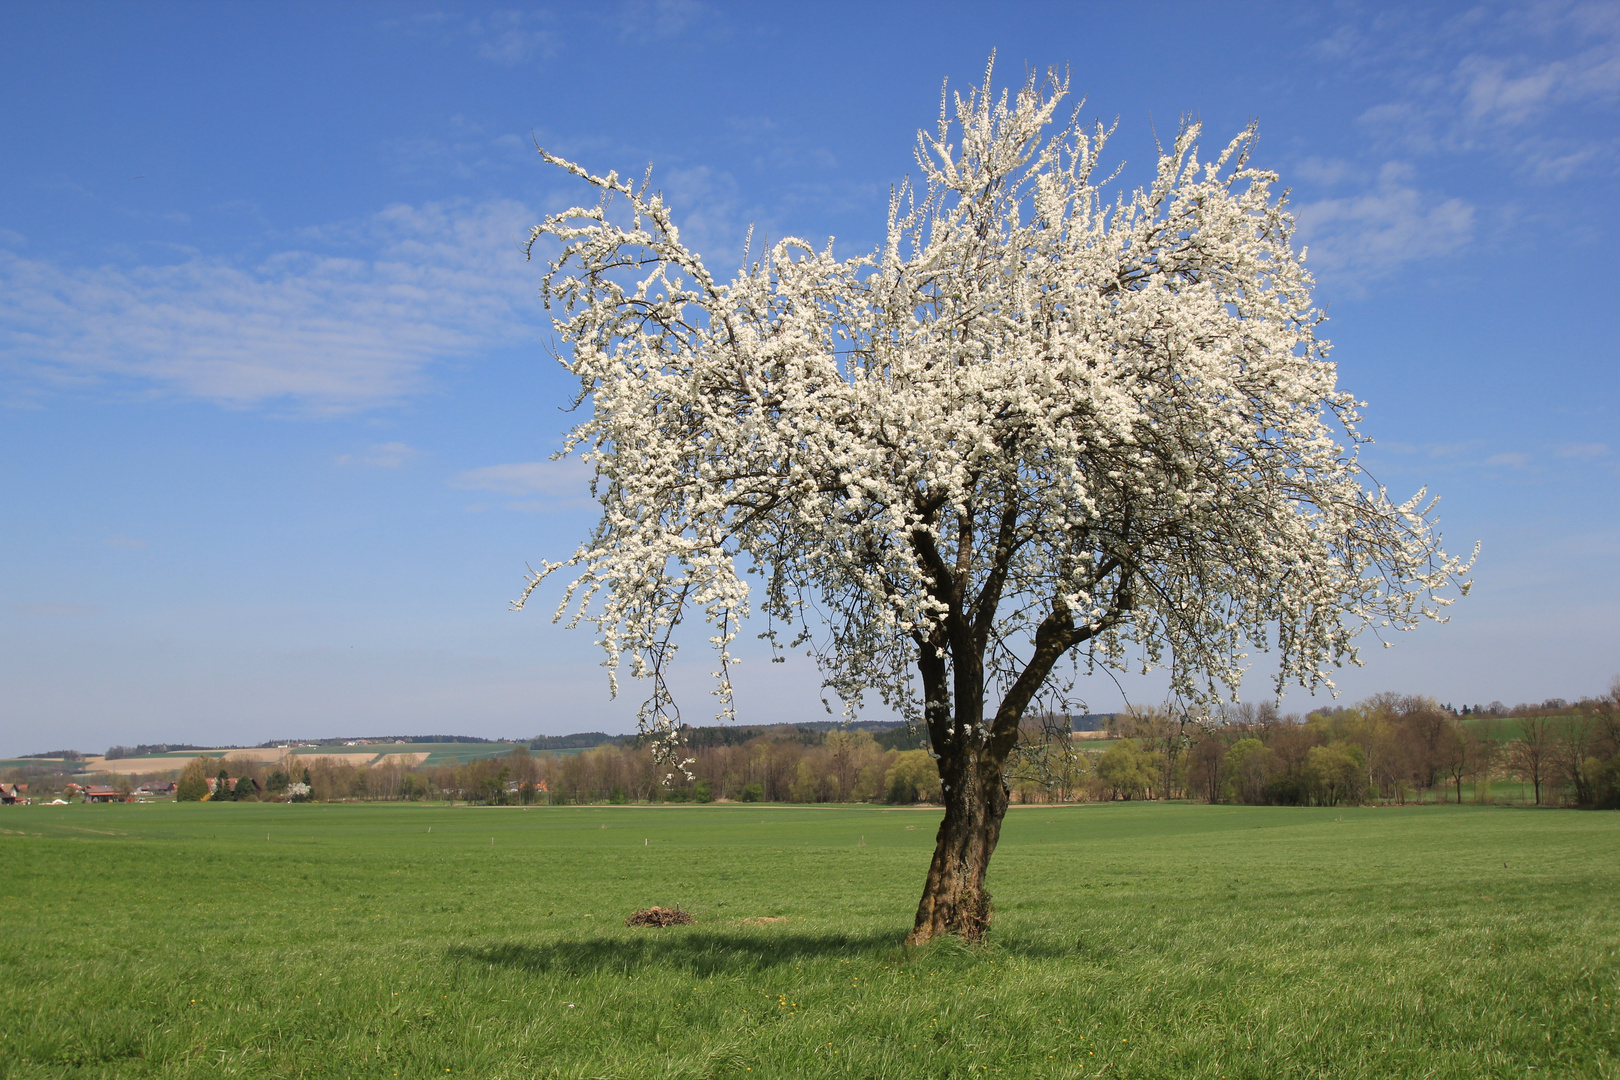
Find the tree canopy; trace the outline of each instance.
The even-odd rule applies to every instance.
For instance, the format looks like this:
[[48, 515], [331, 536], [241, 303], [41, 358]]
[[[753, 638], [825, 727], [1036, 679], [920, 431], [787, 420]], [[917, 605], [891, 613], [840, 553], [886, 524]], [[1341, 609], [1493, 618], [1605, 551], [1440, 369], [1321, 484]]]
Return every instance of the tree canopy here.
[[[755, 251], [729, 283], [717, 280], [684, 242], [661, 193], [540, 152], [600, 191], [600, 201], [547, 218], [531, 235], [560, 243], [542, 288], [589, 412], [565, 444], [592, 462], [602, 519], [567, 562], [545, 562], [522, 596], [564, 567], [573, 575], [557, 614], [596, 627], [610, 667], [653, 682], [640, 722], [672, 748], [676, 719], [664, 681], [676, 624], [699, 611], [712, 626], [722, 716], [731, 714], [730, 646], [755, 600], [783, 646], [806, 648], [851, 710], [869, 693], [928, 725], [948, 806], [935, 870], [980, 882], [1006, 803], [1001, 772], [1024, 712], [1060, 664], [1165, 666], [1181, 699], [1210, 701], [1236, 692], [1252, 647], [1275, 653], [1277, 686], [1331, 687], [1331, 668], [1356, 661], [1359, 632], [1409, 628], [1440, 613], [1469, 564], [1443, 553], [1425, 492], [1396, 503], [1359, 468], [1358, 403], [1340, 388], [1276, 176], [1251, 164], [1253, 126], [1205, 161], [1191, 122], [1162, 150], [1150, 185], [1112, 196], [1098, 169], [1111, 129], [1053, 122], [1068, 85], [1054, 76], [996, 96], [988, 70], [983, 87], [942, 100], [937, 126], [917, 139], [920, 184], [893, 193], [883, 246], [850, 259], [792, 237]], [[930, 927], [972, 934], [989, 909], [963, 892]]]

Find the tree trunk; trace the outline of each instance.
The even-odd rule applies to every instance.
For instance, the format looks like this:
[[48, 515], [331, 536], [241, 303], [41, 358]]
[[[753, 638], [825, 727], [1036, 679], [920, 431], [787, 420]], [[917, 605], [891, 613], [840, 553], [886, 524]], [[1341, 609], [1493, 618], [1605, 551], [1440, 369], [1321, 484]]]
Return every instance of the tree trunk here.
[[961, 592], [944, 584], [965, 579], [973, 535], [964, 518], [956, 576], [921, 533], [915, 540], [925, 561], [936, 568], [935, 586], [951, 615], [934, 626], [926, 638], [919, 635], [917, 662], [924, 689], [924, 712], [940, 776], [945, 813], [937, 833], [935, 851], [908, 945], [922, 944], [941, 934], [954, 934], [974, 943], [981, 939], [991, 919], [990, 895], [985, 888], [986, 873], [1011, 798], [1003, 776], [1004, 766], [1017, 741], [1019, 720], [1058, 659], [1073, 646], [1111, 623], [1076, 630], [1061, 596], [1054, 599], [1053, 609], [1036, 631], [1034, 655], [1007, 692], [987, 733], [984, 722], [985, 654], [1017, 519], [1016, 505], [1004, 514], [998, 566], [981, 589], [974, 618], [963, 614]]
[[968, 751], [942, 754], [940, 762], [945, 813], [937, 834], [935, 850], [908, 945], [922, 944], [939, 935], [954, 934], [975, 942], [981, 939], [991, 919], [990, 895], [985, 888], [986, 873], [1011, 796], [1001, 776], [1001, 768]]

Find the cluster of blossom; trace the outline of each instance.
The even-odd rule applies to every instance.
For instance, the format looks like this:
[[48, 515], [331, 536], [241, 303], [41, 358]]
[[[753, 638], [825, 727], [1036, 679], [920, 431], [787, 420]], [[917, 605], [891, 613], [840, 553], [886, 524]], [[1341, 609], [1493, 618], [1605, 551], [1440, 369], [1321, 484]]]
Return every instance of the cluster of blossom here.
[[[1357, 402], [1338, 389], [1304, 263], [1272, 174], [1249, 166], [1252, 127], [1204, 162], [1192, 123], [1162, 152], [1150, 186], [1110, 198], [1094, 173], [1111, 131], [1070, 122], [1048, 138], [1066, 81], [996, 96], [985, 86], [942, 106], [937, 131], [918, 136], [924, 190], [895, 192], [883, 247], [850, 260], [792, 237], [766, 247], [729, 283], [717, 282], [681, 238], [660, 193], [541, 153], [601, 191], [601, 201], [547, 218], [532, 234], [561, 244], [543, 288], [589, 413], [565, 444], [594, 465], [601, 522], [567, 562], [544, 562], [519, 599], [564, 566], [574, 574], [556, 613], [598, 629], [608, 668], [653, 681], [641, 722], [672, 758], [677, 715], [662, 676], [675, 652], [672, 629], [693, 611], [713, 625], [721, 718], [731, 715], [730, 646], [751, 605], [746, 573], [762, 574], [761, 611], [820, 662], [827, 684], [853, 711], [869, 691], [911, 717], [946, 718], [948, 736], [980, 744], [1045, 686], [1054, 662], [1167, 667], [1176, 693], [1203, 701], [1235, 693], [1252, 647], [1276, 649], [1279, 681], [1330, 687], [1329, 668], [1356, 660], [1356, 633], [1437, 618], [1468, 564], [1443, 554], [1424, 493], [1398, 504], [1361, 480]], [[993, 722], [959, 700], [976, 683], [1003, 696]]]

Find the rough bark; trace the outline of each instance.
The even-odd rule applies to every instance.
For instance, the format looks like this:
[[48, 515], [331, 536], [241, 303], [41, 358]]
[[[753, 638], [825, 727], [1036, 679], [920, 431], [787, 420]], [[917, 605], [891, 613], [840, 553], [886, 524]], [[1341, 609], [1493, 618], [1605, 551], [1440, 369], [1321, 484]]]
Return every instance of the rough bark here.
[[1009, 802], [1009, 792], [1001, 776], [1001, 764], [988, 762], [968, 752], [942, 753], [940, 762], [945, 810], [936, 838], [936, 848], [908, 944], [920, 944], [942, 934], [953, 934], [974, 942], [981, 939], [991, 919], [991, 897], [985, 886], [986, 874]]
[[[919, 668], [925, 692], [925, 714], [940, 774], [945, 813], [936, 836], [936, 847], [908, 944], [922, 944], [941, 934], [953, 934], [975, 942], [983, 937], [991, 918], [991, 897], [985, 887], [986, 874], [1011, 796], [1002, 774], [1025, 711], [1058, 660], [1075, 645], [1124, 618], [1131, 608], [1131, 574], [1123, 574], [1115, 591], [1114, 611], [1095, 626], [1076, 627], [1062, 598], [1054, 598], [1051, 611], [1037, 629], [1031, 659], [1010, 686], [987, 728], [983, 698], [986, 690], [984, 654], [1010, 548], [1004, 540], [975, 606], [977, 620], [964, 614], [961, 589], [939, 589], [951, 612], [926, 639], [919, 636]], [[953, 581], [951, 572], [935, 557], [936, 583]], [[965, 579], [965, 569], [959, 568], [955, 581]]]

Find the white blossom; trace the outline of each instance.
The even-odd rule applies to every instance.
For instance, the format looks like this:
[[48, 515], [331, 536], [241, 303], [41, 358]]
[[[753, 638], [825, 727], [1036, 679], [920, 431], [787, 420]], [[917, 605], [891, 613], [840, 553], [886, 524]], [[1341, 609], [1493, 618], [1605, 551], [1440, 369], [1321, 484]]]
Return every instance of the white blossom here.
[[730, 282], [718, 281], [682, 240], [660, 192], [541, 153], [600, 191], [600, 201], [549, 217], [531, 235], [561, 244], [542, 288], [587, 413], [565, 442], [594, 466], [601, 521], [572, 557], [534, 573], [517, 607], [552, 573], [568, 571], [557, 617], [595, 626], [614, 688], [620, 667], [653, 686], [639, 720], [673, 762], [678, 716], [665, 683], [675, 625], [699, 612], [712, 628], [720, 717], [732, 716], [731, 644], [756, 603], [777, 646], [807, 649], [850, 711], [870, 692], [963, 747], [985, 747], [1009, 729], [1061, 659], [1111, 667], [1167, 668], [1175, 693], [1199, 701], [1235, 695], [1253, 648], [1276, 653], [1277, 683], [1331, 689], [1330, 669], [1357, 660], [1356, 635], [1439, 617], [1471, 564], [1443, 554], [1426, 492], [1393, 503], [1358, 467], [1358, 402], [1338, 388], [1307, 270], [1274, 175], [1251, 165], [1252, 125], [1206, 161], [1191, 122], [1162, 150], [1150, 185], [1114, 195], [1098, 170], [1111, 129], [1052, 125], [1066, 79], [993, 96], [988, 74], [983, 88], [942, 103], [937, 129], [918, 135], [919, 189], [893, 193], [883, 245], [851, 259], [791, 237], [756, 252]]

